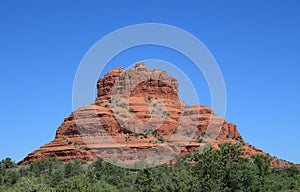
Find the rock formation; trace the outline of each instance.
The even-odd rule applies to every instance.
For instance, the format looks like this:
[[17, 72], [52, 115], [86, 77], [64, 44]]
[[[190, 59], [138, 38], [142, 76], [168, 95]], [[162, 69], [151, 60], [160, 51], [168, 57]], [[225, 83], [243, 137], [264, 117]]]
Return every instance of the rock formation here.
[[[78, 158], [88, 160], [100, 157], [108, 161], [113, 159], [119, 161], [124, 164], [133, 164], [138, 160], [145, 160], [146, 157], [184, 155], [199, 148], [205, 149], [210, 143], [214, 148], [218, 148], [218, 143], [228, 142], [241, 143], [246, 156], [250, 157], [255, 154], [266, 154], [261, 150], [251, 146], [243, 140], [235, 125], [215, 115], [212, 109], [199, 104], [188, 106], [178, 98], [178, 85], [177, 80], [170, 76], [164, 71], [157, 69], [150, 70], [145, 67], [143, 63], [137, 63], [134, 67], [126, 71], [121, 68], [114, 69], [98, 80], [97, 84], [98, 94], [94, 102], [90, 105], [81, 107], [70, 114], [57, 129], [55, 139], [49, 143], [30, 153], [19, 163], [22, 164], [33, 162], [42, 158], [55, 157], [60, 160], [65, 161]], [[287, 165], [283, 161], [273, 158], [272, 167], [281, 167]], [[160, 163], [158, 159], [152, 160]]]

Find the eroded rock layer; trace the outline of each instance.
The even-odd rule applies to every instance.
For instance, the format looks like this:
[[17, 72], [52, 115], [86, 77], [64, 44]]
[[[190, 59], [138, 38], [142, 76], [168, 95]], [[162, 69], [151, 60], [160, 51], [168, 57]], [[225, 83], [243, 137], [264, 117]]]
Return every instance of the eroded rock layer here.
[[[78, 158], [88, 160], [96, 158], [111, 159], [116, 159], [122, 162], [130, 164], [142, 159], [159, 155], [184, 155], [197, 149], [209, 145], [217, 149], [219, 143], [227, 142], [242, 143], [245, 156], [250, 157], [255, 154], [266, 154], [262, 151], [251, 146], [243, 140], [235, 125], [215, 115], [212, 109], [199, 104], [188, 106], [178, 98], [178, 85], [177, 80], [170, 76], [164, 71], [157, 69], [150, 70], [145, 67], [143, 63], [137, 63], [134, 67], [126, 71], [121, 68], [114, 69], [98, 80], [97, 86], [98, 90], [98, 95], [94, 102], [90, 105], [79, 108], [70, 114], [57, 129], [55, 139], [49, 143], [30, 153], [19, 163], [21, 164], [33, 162], [42, 158], [55, 157], [60, 160], [65, 161]], [[277, 159], [273, 158], [273, 167], [280, 167], [285, 166], [285, 163]]]

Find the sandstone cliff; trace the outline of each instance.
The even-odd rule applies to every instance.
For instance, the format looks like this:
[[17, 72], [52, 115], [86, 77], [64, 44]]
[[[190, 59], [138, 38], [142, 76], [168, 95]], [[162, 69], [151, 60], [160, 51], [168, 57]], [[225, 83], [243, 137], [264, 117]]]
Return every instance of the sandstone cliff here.
[[[53, 157], [63, 161], [79, 158], [87, 160], [100, 157], [106, 160], [113, 158], [130, 164], [145, 158], [159, 155], [184, 155], [195, 150], [200, 147], [204, 148], [211, 143], [214, 148], [217, 148], [219, 143], [228, 142], [241, 143], [246, 156], [250, 157], [255, 154], [266, 154], [262, 151], [251, 146], [243, 140], [235, 125], [215, 115], [213, 111], [209, 108], [199, 104], [188, 106], [178, 98], [178, 85], [177, 80], [170, 76], [164, 71], [157, 69], [150, 70], [145, 67], [143, 63], [137, 63], [134, 67], [126, 71], [121, 68], [114, 69], [98, 80], [97, 86], [98, 94], [94, 102], [90, 105], [81, 107], [69, 115], [57, 129], [55, 139], [49, 143], [30, 153], [19, 164], [29, 163], [42, 158]], [[272, 166], [277, 167], [281, 167], [286, 165], [286, 163], [277, 159], [273, 158]]]

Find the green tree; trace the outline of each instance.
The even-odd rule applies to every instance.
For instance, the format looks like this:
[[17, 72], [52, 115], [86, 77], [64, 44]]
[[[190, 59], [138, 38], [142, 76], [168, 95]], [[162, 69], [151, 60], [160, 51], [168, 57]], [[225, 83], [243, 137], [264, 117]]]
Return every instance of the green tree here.
[[65, 164], [64, 167], [64, 177], [67, 178], [78, 175], [80, 175], [82, 172], [83, 171], [81, 167], [81, 160], [75, 159], [77, 160], [72, 160]]
[[148, 192], [152, 192], [159, 191], [159, 187], [156, 182], [155, 173], [154, 175], [154, 170], [153, 168], [149, 168], [147, 169], [143, 169], [138, 172], [137, 177], [135, 184], [135, 188], [137, 191]]
[[11, 158], [8, 157], [4, 159], [0, 162], [0, 167], [6, 169], [11, 168], [16, 166], [15, 162], [12, 161]]
[[270, 165], [271, 161], [270, 158], [264, 155], [258, 154], [259, 155], [255, 155], [252, 157], [254, 160], [254, 164], [258, 167], [259, 171], [259, 175], [262, 177], [268, 174], [270, 170]]
[[256, 175], [257, 171], [254, 165], [247, 159], [243, 157], [243, 153], [239, 144], [225, 143], [219, 145], [220, 150], [215, 150], [211, 149], [206, 152], [202, 154], [197, 152], [193, 154], [192, 158], [195, 163], [192, 169], [194, 176], [198, 179], [197, 191], [237, 191], [244, 190], [255, 191], [257, 188], [258, 179]]

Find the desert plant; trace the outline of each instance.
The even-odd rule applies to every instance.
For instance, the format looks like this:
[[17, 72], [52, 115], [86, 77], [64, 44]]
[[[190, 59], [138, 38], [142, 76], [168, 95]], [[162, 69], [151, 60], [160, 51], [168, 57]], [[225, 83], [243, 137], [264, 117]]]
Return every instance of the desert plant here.
[[125, 136], [124, 138], [126, 143], [127, 142], [130, 140], [130, 136]]

